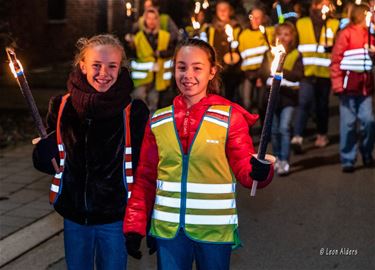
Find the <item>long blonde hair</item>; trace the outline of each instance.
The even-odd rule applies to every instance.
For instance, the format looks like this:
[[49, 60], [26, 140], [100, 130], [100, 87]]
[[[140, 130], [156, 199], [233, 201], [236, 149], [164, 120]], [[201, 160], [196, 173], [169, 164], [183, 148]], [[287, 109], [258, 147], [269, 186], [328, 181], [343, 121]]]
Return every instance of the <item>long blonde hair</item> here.
[[77, 42], [76, 43], [77, 53], [76, 53], [74, 58], [73, 67], [79, 67], [79, 63], [84, 60], [85, 54], [87, 50], [88, 49], [96, 46], [105, 45], [109, 45], [114, 47], [120, 50], [122, 56], [121, 59], [121, 66], [126, 66], [126, 56], [125, 51], [121, 43], [118, 38], [110, 34], [99, 34], [101, 35], [96, 35], [90, 38], [84, 38], [86, 37], [79, 38]]

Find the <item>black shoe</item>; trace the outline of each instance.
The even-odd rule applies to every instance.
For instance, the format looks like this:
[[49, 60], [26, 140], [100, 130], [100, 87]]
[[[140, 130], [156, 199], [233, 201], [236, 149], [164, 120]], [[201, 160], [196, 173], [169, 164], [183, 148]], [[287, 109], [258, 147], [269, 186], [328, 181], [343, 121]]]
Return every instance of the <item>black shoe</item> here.
[[348, 165], [350, 166], [343, 166], [342, 168], [342, 172], [347, 173], [353, 173], [355, 169], [354, 166]]
[[363, 165], [366, 167], [370, 168], [374, 167], [375, 163], [374, 165], [374, 160], [371, 156], [370, 158], [363, 158]]

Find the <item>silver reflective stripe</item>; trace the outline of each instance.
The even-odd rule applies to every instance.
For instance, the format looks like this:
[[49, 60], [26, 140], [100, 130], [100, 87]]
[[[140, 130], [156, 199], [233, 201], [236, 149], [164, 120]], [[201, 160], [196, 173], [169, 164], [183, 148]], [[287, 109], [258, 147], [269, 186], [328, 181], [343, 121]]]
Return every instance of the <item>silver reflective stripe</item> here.
[[370, 65], [368, 66], [372, 65], [372, 61], [370, 60], [360, 60], [348, 59], [344, 58], [341, 62], [342, 65]]
[[58, 149], [60, 152], [65, 150], [64, 149], [64, 148], [62, 144], [58, 144]]
[[372, 69], [372, 65], [361, 66], [361, 65], [352, 66], [350, 65], [340, 65], [340, 69], [343, 70], [347, 70], [360, 72], [369, 71]]
[[343, 85], [344, 90], [347, 86], [348, 80], [348, 78], [349, 72], [346, 72], [346, 74], [344, 78]]
[[330, 59], [315, 57], [304, 57], [303, 59], [303, 63], [305, 66], [308, 65], [314, 65], [318, 66], [329, 67], [331, 60]]
[[170, 80], [172, 77], [172, 72], [165, 72], [163, 75], [163, 79], [166, 80]]
[[142, 62], [131, 61], [131, 67], [132, 69], [148, 71], [152, 69], [154, 64], [153, 62], [148, 62], [140, 63]]
[[131, 154], [132, 152], [132, 148], [130, 147], [126, 147], [125, 150], [125, 154]]
[[[210, 200], [208, 199], [186, 199], [186, 208], [195, 209], [233, 209], [236, 207], [236, 203], [235, 199]], [[155, 204], [163, 206], [171, 207], [176, 208], [180, 208], [181, 199], [177, 198], [173, 198], [162, 196], [157, 195], [156, 197]]]
[[257, 56], [259, 57], [254, 57], [245, 59], [242, 63], [241, 66], [248, 66], [250, 65], [261, 64], [263, 60], [263, 56]]
[[220, 114], [225, 116], [229, 116], [229, 112], [215, 109], [209, 109], [206, 111], [211, 112], [212, 112]]
[[221, 121], [208, 116], [205, 116], [203, 119], [203, 120], [216, 124], [220, 126], [222, 126], [226, 128], [228, 128], [228, 123], [224, 122]]
[[237, 215], [185, 215], [185, 222], [186, 224], [205, 225], [223, 225], [236, 224], [238, 223], [238, 219]]
[[166, 123], [174, 121], [173, 120], [173, 119], [172, 117], [168, 117], [168, 118], [162, 120], [155, 123], [151, 124], [151, 128], [154, 128], [161, 125]]
[[172, 113], [172, 110], [167, 110], [169, 111], [164, 111], [159, 113], [155, 113], [152, 117], [152, 118], [156, 118], [157, 117], [165, 114]]
[[125, 162], [125, 169], [132, 169], [132, 162]]
[[[205, 184], [191, 183], [187, 183], [187, 192], [195, 193], [210, 194], [217, 194], [234, 193], [235, 191], [235, 183], [227, 184]], [[179, 182], [170, 182], [161, 180], [157, 180], [157, 188], [160, 190], [174, 192], [181, 192], [181, 183]]]
[[129, 183], [129, 184], [135, 182], [133, 180], [133, 176], [126, 176], [126, 182]]
[[61, 179], [62, 175], [62, 172], [58, 173], [53, 176], [58, 179]]
[[161, 211], [154, 209], [153, 211], [152, 218], [159, 220], [176, 223], [179, 223], [179, 220], [180, 214], [176, 213], [170, 213], [162, 211]]
[[166, 69], [168, 69], [173, 67], [173, 61], [171, 60], [167, 60], [166, 62], [165, 60], [164, 67]]
[[128, 194], [128, 200], [131, 196], [131, 191], [129, 191]]
[[64, 166], [65, 162], [65, 159], [60, 159], [60, 166]]
[[148, 74], [144, 72], [142, 72], [132, 71], [131, 73], [132, 79], [142, 79], [146, 78]]
[[59, 191], [59, 186], [52, 184], [51, 185], [50, 190], [56, 193], [60, 192]]
[[[281, 85], [281, 86], [292, 87], [299, 87], [299, 82], [294, 82], [283, 79], [282, 78]], [[271, 77], [269, 77], [266, 82], [268, 86], [271, 86], [272, 84], [273, 78]]]
[[359, 49], [348, 50], [344, 52], [344, 58], [345, 56], [354, 55], [359, 54], [357, 55], [363, 54], [361, 55], [366, 54], [368, 54], [368, 50], [364, 48], [357, 48]]
[[302, 53], [307, 52], [315, 52], [324, 53], [325, 51], [324, 46], [315, 44], [302, 44], [298, 46], [298, 51]]
[[247, 56], [262, 54], [268, 50], [268, 46], [258, 46], [260, 47], [251, 48], [247, 49], [242, 52], [241, 53], [241, 57], [244, 58], [249, 57]]

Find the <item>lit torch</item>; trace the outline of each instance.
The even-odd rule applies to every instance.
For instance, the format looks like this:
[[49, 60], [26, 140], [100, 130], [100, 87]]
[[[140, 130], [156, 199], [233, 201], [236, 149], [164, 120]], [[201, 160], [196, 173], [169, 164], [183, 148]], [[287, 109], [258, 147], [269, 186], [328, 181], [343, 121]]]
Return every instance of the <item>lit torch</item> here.
[[229, 45], [230, 61], [231, 62], [233, 62], [232, 49], [232, 41], [234, 40], [233, 33], [233, 28], [228, 24], [226, 24], [225, 27], [225, 32], [227, 35], [227, 40]]
[[197, 14], [200, 12], [201, 7], [201, 3], [199, 2], [195, 2], [195, 6], [194, 13]]
[[132, 4], [130, 2], [126, 2], [125, 6], [126, 10], [126, 16], [129, 17], [132, 15]]
[[268, 38], [265, 27], [263, 25], [259, 25], [259, 29], [263, 35], [267, 44], [268, 48], [271, 49], [271, 48]]
[[[15, 51], [11, 48], [7, 47], [6, 51], [9, 61], [9, 66], [12, 72], [16, 79], [22, 93], [26, 100], [38, 132], [39, 136], [43, 139], [47, 137], [47, 133], [37, 107], [34, 99], [25, 76], [24, 73], [23, 68], [20, 62], [16, 57]], [[59, 171], [59, 167], [57, 164], [55, 159], [53, 158], [51, 161], [57, 173]]]
[[207, 9], [209, 7], [209, 3], [208, 0], [204, 0], [203, 5], [202, 3], [202, 8], [205, 9]]
[[[277, 100], [277, 98], [283, 76], [282, 72], [286, 54], [284, 47], [280, 44], [275, 47], [272, 47], [271, 51], [274, 56], [271, 66], [271, 75], [273, 78], [269, 96], [267, 106], [264, 123], [261, 134], [257, 156], [257, 158], [261, 160], [265, 160], [267, 144], [269, 142], [273, 116]], [[258, 182], [255, 178], [252, 185], [251, 196], [255, 196]]]
[[322, 16], [322, 18], [324, 22], [324, 31], [325, 43], [325, 47], [327, 47], [327, 20], [326, 22], [327, 18], [327, 14], [330, 10], [329, 6], [325, 5], [324, 4], [321, 10]]

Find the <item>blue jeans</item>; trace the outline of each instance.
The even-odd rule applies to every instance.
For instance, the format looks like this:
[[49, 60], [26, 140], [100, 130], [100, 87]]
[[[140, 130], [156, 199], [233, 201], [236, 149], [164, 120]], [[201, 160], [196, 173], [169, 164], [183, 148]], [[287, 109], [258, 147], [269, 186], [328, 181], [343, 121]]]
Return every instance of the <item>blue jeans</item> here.
[[323, 135], [327, 134], [328, 130], [329, 106], [329, 97], [331, 84], [330, 79], [322, 78], [308, 78], [300, 81], [299, 100], [297, 108], [294, 129], [294, 136], [302, 136], [308, 119], [309, 114], [313, 105], [315, 105], [315, 109], [317, 129], [317, 133]]
[[274, 155], [280, 160], [289, 160], [290, 148], [290, 126], [293, 114], [294, 108], [291, 106], [287, 106], [282, 109], [279, 114], [275, 113], [273, 117], [272, 128], [272, 147]]
[[125, 246], [125, 239], [122, 230], [122, 221], [108, 224], [94, 225], [80, 225], [64, 218], [64, 234], [65, 256], [68, 270], [94, 270], [94, 259], [97, 270], [122, 270], [126, 269], [127, 259], [127, 254]]
[[[372, 157], [372, 152], [374, 148], [374, 134], [375, 130], [374, 125], [374, 118], [372, 110], [372, 96], [363, 97], [365, 96], [344, 96], [340, 96], [340, 152], [341, 164], [344, 166], [353, 166], [356, 160], [357, 150], [357, 141], [359, 141], [359, 150], [365, 160]], [[357, 118], [359, 121], [359, 136], [360, 140], [357, 139]]]
[[196, 261], [196, 266], [198, 270], [227, 270], [230, 268], [231, 244], [217, 244], [203, 243], [192, 240], [186, 236], [183, 230], [180, 230], [174, 239], [156, 239], [158, 248], [157, 254], [158, 270], [191, 270], [195, 258]]

